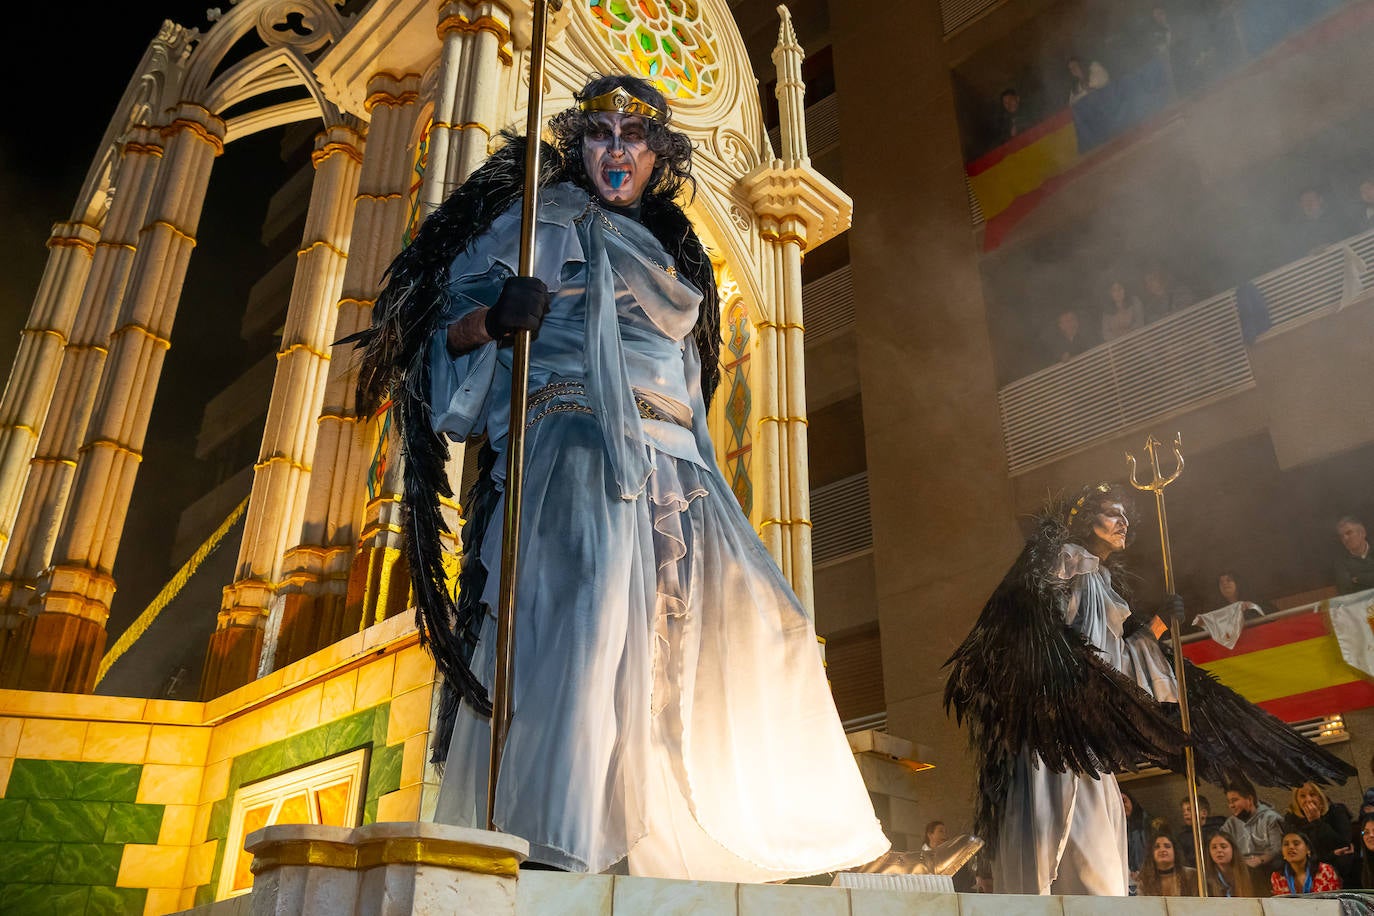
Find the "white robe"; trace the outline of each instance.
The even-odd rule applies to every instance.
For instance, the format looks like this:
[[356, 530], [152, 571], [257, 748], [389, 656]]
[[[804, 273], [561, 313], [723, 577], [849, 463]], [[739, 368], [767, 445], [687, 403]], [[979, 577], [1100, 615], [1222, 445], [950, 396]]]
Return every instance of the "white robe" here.
[[[642, 875], [726, 881], [771, 881], [859, 865], [888, 849], [835, 711], [812, 624], [736, 502], [715, 462], [699, 386], [700, 370], [692, 333], [701, 293], [665, 270], [672, 260], [639, 222], [595, 208], [583, 190], [560, 184], [542, 195], [535, 272], [552, 290], [551, 310], [532, 349], [531, 390], [563, 385], [529, 414], [515, 645], [514, 711], [497, 792], [496, 825], [531, 842], [531, 859], [576, 871], [600, 872], [615, 867]], [[511, 353], [489, 344], [455, 360], [436, 335], [431, 355], [434, 428], [458, 439], [483, 430], [504, 453]], [[489, 725], [460, 707], [437, 807], [436, 821], [484, 826]], [[492, 300], [515, 263], [518, 216], [512, 209], [451, 266], [452, 318]], [[480, 555], [489, 572], [484, 603], [496, 605], [503, 508], [496, 509]], [[487, 615], [472, 668], [487, 686], [494, 680], [494, 619]], [[682, 405], [685, 425], [640, 417], [632, 389], [668, 410]]]

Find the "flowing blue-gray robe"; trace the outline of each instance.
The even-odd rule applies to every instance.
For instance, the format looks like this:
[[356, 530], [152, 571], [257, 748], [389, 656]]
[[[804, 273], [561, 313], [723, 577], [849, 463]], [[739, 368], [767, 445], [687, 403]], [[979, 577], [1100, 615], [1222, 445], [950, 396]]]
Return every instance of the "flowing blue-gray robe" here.
[[[692, 333], [701, 292], [670, 272], [671, 258], [638, 221], [599, 208], [584, 191], [564, 183], [548, 190], [541, 199], [535, 271], [552, 293], [551, 308], [532, 350], [518, 611], [513, 717], [498, 785], [496, 823], [530, 842], [534, 860], [578, 871], [601, 872], [620, 863], [633, 874], [730, 881], [773, 881], [872, 861], [888, 848], [844, 736], [825, 679], [813, 626], [738, 506], [714, 459], [700, 387], [700, 366]], [[431, 345], [434, 429], [458, 439], [484, 431], [499, 452], [498, 475], [503, 476], [511, 351], [489, 344], [454, 359], [439, 333]], [[460, 708], [437, 807], [436, 820], [483, 826], [490, 727], [465, 706]], [[512, 208], [450, 267], [451, 320], [492, 301], [515, 266], [520, 219]], [[480, 556], [489, 572], [484, 604], [494, 607], [499, 579], [502, 507], [497, 507]], [[487, 615], [472, 668], [488, 687], [493, 679], [494, 619]]]

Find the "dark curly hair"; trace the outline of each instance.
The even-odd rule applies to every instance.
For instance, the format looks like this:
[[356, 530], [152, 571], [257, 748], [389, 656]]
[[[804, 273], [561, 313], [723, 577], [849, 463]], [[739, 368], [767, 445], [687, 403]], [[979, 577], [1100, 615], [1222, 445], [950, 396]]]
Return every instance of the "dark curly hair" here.
[[[1066, 541], [1090, 548], [1095, 538], [1094, 527], [1104, 505], [1120, 501], [1131, 524], [1128, 529], [1126, 544], [1128, 548], [1133, 542], [1136, 534], [1135, 519], [1135, 503], [1130, 489], [1120, 484], [1105, 482], [1084, 487], [1077, 495], [1064, 498], [1062, 520], [1067, 529]], [[1129, 598], [1138, 577], [1128, 570], [1122, 552], [1115, 552], [1103, 564], [1111, 571], [1113, 587], [1124, 597]]]
[[[685, 189], [690, 189], [689, 201], [697, 186], [691, 174], [692, 144], [686, 135], [670, 127], [671, 113], [666, 98], [649, 82], [629, 75], [594, 75], [574, 97], [580, 103], [620, 88], [664, 113], [662, 119], [644, 118], [648, 146], [656, 155], [656, 162], [644, 194], [662, 199], [674, 200]], [[583, 141], [591, 114], [576, 107], [572, 107], [552, 117], [549, 123], [554, 147], [558, 150], [566, 176], [594, 195], [597, 191], [585, 170], [583, 155]]]

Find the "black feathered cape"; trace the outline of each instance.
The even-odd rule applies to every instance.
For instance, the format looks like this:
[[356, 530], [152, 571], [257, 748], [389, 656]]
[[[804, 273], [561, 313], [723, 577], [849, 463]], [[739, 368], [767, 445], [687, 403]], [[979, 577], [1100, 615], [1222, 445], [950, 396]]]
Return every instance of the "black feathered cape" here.
[[[416, 602], [417, 625], [422, 643], [429, 647], [446, 682], [434, 758], [441, 761], [447, 753], [447, 734], [460, 697], [485, 716], [492, 710], [487, 693], [469, 667], [483, 615], [480, 599], [487, 574], [479, 560], [480, 542], [499, 497], [490, 473], [496, 454], [484, 444], [479, 456], [479, 477], [464, 501], [463, 554], [457, 601], [450, 591], [444, 567], [441, 535], [449, 532], [441, 513], [441, 498], [453, 496], [444, 469], [450, 453], [446, 442], [431, 429], [428, 342], [444, 325], [449, 265], [506, 210], [519, 204], [523, 195], [525, 139], [507, 134], [507, 143], [478, 168], [420, 227], [414, 241], [397, 256], [388, 269], [386, 286], [377, 299], [371, 327], [347, 340], [363, 350], [357, 388], [357, 414], [367, 417], [389, 398], [393, 401], [404, 464], [402, 514], [406, 555]], [[671, 197], [649, 191], [643, 197], [641, 220], [673, 259], [678, 269], [703, 295], [694, 335], [701, 357], [703, 394], [708, 407], [719, 379], [720, 319], [714, 272], [709, 257], [682, 209]], [[541, 188], [565, 181], [583, 182], [580, 170], [570, 167], [550, 144], [543, 144]]]
[[[1054, 772], [1072, 771], [1091, 778], [1152, 765], [1183, 772], [1185, 740], [1176, 704], [1163, 704], [1103, 660], [1088, 641], [1064, 622], [1072, 584], [1051, 574], [1068, 534], [1062, 507], [1052, 506], [1038, 521], [1037, 530], [985, 606], [972, 631], [948, 661], [945, 708], [967, 727], [980, 772], [974, 829], [994, 852], [1014, 764], [1021, 753], [1032, 751]], [[1184, 660], [1198, 778], [1224, 785], [1242, 776], [1259, 785], [1292, 787], [1310, 779], [1319, 783], [1344, 782], [1355, 770], [1221, 684], [1214, 676]]]

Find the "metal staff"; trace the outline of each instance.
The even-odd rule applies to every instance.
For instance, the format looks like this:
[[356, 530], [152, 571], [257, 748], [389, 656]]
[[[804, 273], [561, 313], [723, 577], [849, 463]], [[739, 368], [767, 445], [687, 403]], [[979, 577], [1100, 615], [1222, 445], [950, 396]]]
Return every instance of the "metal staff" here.
[[[1190, 715], [1179, 621], [1176, 616], [1170, 615], [1169, 626], [1182, 728], [1189, 740], [1184, 747], [1188, 796], [1192, 811], [1192, 828], [1197, 869], [1198, 896], [1208, 897], [1203, 866], [1205, 851], [1203, 845], [1194, 750], [1191, 740]], [[1167, 477], [1161, 476], [1158, 453], [1163, 444], [1150, 435], [1145, 444], [1152, 475], [1150, 482], [1143, 484], [1136, 480], [1136, 459], [1130, 452], [1126, 453], [1131, 485], [1139, 490], [1153, 492], [1158, 514], [1166, 593], [1173, 595], [1175, 591], [1172, 560], [1164, 495], [1164, 489], [1178, 479], [1185, 467], [1181, 451], [1181, 434], [1176, 433], [1173, 448], [1176, 464], [1175, 470]]]
[[[511, 719], [510, 697], [514, 657], [514, 623], [523, 485], [525, 416], [528, 404], [530, 332], [523, 329], [515, 333], [512, 359], [510, 413], [508, 433], [502, 551], [487, 797], [487, 827], [495, 831], [495, 805], [501, 758]], [[542, 90], [544, 81], [547, 19], [549, 9], [560, 10], [563, 0], [534, 0], [526, 131], [525, 188], [522, 204], [518, 271], [521, 276], [533, 276], [534, 264], [536, 213], [538, 199], [543, 119]]]

